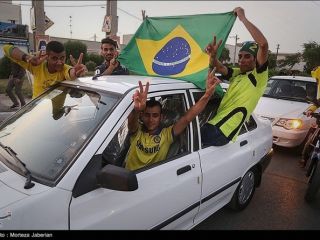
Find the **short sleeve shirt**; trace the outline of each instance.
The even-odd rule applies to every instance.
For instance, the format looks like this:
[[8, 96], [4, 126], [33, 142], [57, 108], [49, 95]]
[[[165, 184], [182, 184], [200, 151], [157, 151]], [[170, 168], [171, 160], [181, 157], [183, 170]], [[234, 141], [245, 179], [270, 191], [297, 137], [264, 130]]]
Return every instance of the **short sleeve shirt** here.
[[33, 66], [31, 63], [27, 63], [23, 61], [16, 60], [10, 57], [10, 52], [14, 46], [10, 45], [6, 45], [3, 47], [5, 55], [9, 58], [9, 59], [18, 64], [25, 69], [27, 69], [34, 77], [33, 90], [33, 94], [32, 98], [35, 98], [41, 94], [48, 88], [56, 84], [65, 80], [71, 80], [70, 76], [69, 71], [72, 67], [68, 65], [64, 64], [63, 69], [62, 71], [57, 72], [53, 73], [49, 73], [47, 66], [47, 61], [42, 62], [41, 64], [37, 66]]
[[135, 133], [131, 136], [130, 141], [131, 144], [128, 152], [126, 164], [126, 169], [135, 170], [147, 165], [149, 165], [166, 159], [168, 151], [173, 140], [173, 125], [167, 128], [162, 128], [159, 134], [154, 135], [150, 135], [150, 134], [142, 130], [141, 125]]
[[255, 68], [251, 71], [245, 73], [241, 73], [239, 68], [228, 68], [228, 75], [224, 77], [231, 82], [230, 83], [229, 87], [223, 98], [215, 116], [208, 122], [218, 127], [229, 140], [234, 142], [238, 135], [242, 125], [248, 119], [255, 108], [266, 87], [268, 79], [268, 62], [258, 68]]

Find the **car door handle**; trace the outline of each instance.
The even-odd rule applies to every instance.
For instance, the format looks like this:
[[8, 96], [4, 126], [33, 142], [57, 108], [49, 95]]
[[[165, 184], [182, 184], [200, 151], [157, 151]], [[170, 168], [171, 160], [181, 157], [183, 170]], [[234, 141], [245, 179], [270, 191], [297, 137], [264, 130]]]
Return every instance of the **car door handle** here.
[[187, 172], [191, 170], [191, 166], [190, 165], [186, 165], [188, 166], [185, 166], [177, 170], [177, 174], [178, 176]]
[[241, 142], [240, 143], [240, 147], [241, 147], [247, 144], [248, 142], [249, 141], [245, 140]]

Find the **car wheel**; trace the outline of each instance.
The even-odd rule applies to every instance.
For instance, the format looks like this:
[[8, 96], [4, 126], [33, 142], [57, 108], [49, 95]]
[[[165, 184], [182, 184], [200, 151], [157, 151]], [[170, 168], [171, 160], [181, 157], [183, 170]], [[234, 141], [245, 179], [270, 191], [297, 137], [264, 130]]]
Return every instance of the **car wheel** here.
[[320, 187], [320, 167], [319, 162], [317, 162], [314, 167], [313, 172], [309, 180], [308, 187], [306, 192], [305, 197], [306, 202], [310, 203], [314, 201], [316, 198], [318, 191]]
[[256, 181], [257, 181], [257, 177], [256, 173], [253, 168], [252, 168], [244, 175], [239, 184], [229, 204], [229, 207], [234, 210], [239, 211], [240, 211], [246, 208], [250, 202], [252, 198], [255, 191]]
[[316, 131], [312, 128], [311, 127], [307, 135], [304, 140], [297, 148], [297, 153], [301, 153], [302, 157], [305, 161], [309, 158], [310, 150], [313, 148], [309, 145], [314, 141], [314, 138], [313, 133]]

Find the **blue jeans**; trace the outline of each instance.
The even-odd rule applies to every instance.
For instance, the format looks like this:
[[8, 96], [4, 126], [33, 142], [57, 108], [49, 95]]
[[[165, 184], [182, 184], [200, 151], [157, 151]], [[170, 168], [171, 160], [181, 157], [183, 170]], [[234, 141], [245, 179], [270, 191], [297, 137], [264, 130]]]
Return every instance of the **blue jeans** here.
[[229, 141], [229, 139], [223, 134], [219, 128], [214, 125], [207, 123], [201, 127], [201, 136], [202, 144], [205, 146], [221, 146], [226, 145]]

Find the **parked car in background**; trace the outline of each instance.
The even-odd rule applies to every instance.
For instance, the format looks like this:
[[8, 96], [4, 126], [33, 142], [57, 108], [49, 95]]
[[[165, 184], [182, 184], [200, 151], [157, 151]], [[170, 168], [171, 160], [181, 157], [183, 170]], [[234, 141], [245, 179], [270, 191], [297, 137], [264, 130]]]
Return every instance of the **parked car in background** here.
[[0, 229], [104, 229], [191, 229], [227, 204], [234, 209], [241, 210], [248, 205], [255, 191], [261, 182], [263, 172], [272, 157], [272, 131], [268, 120], [259, 120], [253, 115], [243, 126], [236, 142], [220, 147], [202, 147], [200, 127], [214, 114], [221, 100], [215, 94], [210, 100], [206, 108], [171, 145], [167, 159], [134, 171], [123, 168], [129, 146], [128, 117], [133, 108], [132, 96], [138, 86], [138, 81], [150, 82], [148, 97], [161, 101], [163, 108], [164, 126], [169, 126], [179, 119], [203, 94], [202, 90], [188, 82], [164, 78], [133, 76], [104, 76], [94, 80], [85, 77], [74, 81], [65, 81], [53, 87], [26, 105], [0, 125]]
[[310, 77], [290, 76], [274, 76], [269, 79], [264, 95], [260, 99], [254, 113], [263, 118], [269, 119], [272, 124], [273, 136], [273, 144], [285, 147], [293, 147], [302, 146], [309, 133], [310, 128], [315, 124], [315, 119], [306, 117], [303, 113], [311, 104], [308, 100], [316, 98], [317, 94], [317, 89], [316, 80]]

